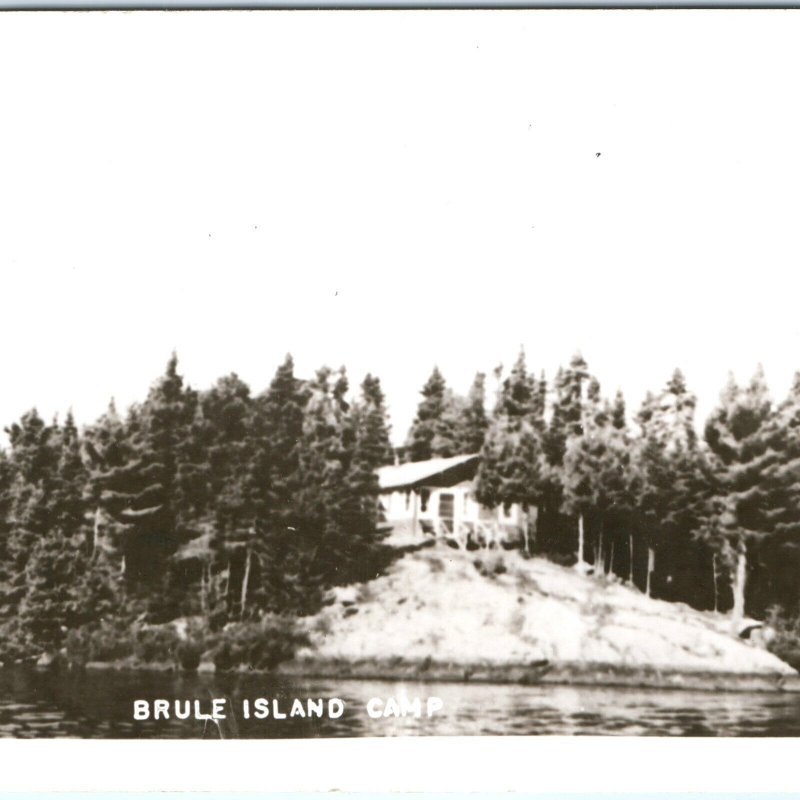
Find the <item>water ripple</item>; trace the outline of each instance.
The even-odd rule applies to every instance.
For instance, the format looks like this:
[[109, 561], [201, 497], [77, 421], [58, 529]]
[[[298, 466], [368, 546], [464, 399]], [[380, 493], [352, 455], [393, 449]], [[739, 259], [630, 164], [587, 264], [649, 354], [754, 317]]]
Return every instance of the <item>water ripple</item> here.
[[[200, 738], [239, 737], [248, 738], [285, 738], [435, 735], [579, 735], [736, 736], [800, 736], [800, 695], [668, 691], [580, 687], [481, 685], [447, 683], [309, 680], [252, 675], [191, 676], [160, 673], [48, 673], [19, 669], [0, 669], [0, 737], [33, 738], [55, 737], [90, 738]], [[286, 708], [293, 697], [340, 697], [346, 702], [345, 714], [339, 719], [244, 720], [240, 714], [220, 728], [194, 720], [133, 721], [132, 699], [200, 700], [206, 704], [211, 697], [227, 697], [231, 708], [240, 709], [243, 698], [276, 697]], [[445, 708], [432, 718], [394, 717], [371, 719], [365, 711], [368, 698], [441, 696]]]

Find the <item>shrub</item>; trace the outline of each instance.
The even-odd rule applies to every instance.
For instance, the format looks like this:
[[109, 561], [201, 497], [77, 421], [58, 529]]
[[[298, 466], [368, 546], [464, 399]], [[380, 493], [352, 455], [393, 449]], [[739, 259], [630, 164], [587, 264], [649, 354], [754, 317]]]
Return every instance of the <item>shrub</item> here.
[[178, 663], [181, 669], [190, 672], [197, 670], [200, 663], [202, 654], [204, 650], [202, 643], [196, 640], [186, 640], [178, 643], [175, 649], [175, 655]]
[[546, 554], [547, 559], [553, 563], [566, 567], [571, 567], [575, 565], [577, 561], [576, 554], [572, 552], [568, 552], [548, 551]]
[[78, 663], [85, 661], [111, 662], [127, 658], [132, 655], [134, 647], [133, 637], [128, 629], [107, 625], [102, 625], [95, 628], [85, 628], [72, 631], [67, 635], [67, 654], [69, 659]]
[[71, 664], [83, 665], [89, 660], [88, 655], [88, 634], [82, 629], [73, 629], [68, 632], [65, 639], [65, 651], [67, 659]]
[[258, 622], [229, 623], [217, 637], [217, 644], [213, 651], [213, 658], [216, 668], [221, 671], [244, 667], [255, 670], [272, 670], [281, 662], [292, 658], [297, 648], [308, 641], [307, 636], [299, 631], [294, 620], [276, 616], [268, 616]]
[[137, 660], [143, 663], [171, 663], [176, 661], [178, 644], [182, 641], [172, 626], [166, 625], [164, 626], [140, 628], [134, 634], [133, 652]]
[[25, 644], [18, 625], [16, 624], [16, 620], [12, 619], [0, 626], [0, 662], [6, 665], [29, 658], [31, 654]]
[[185, 640], [181, 637], [171, 624], [141, 627], [137, 626], [125, 627], [104, 624], [99, 626], [86, 627], [69, 631], [66, 637], [65, 648], [68, 662], [81, 666], [89, 662], [114, 662], [127, 661], [136, 664], [175, 664], [188, 671], [197, 669], [202, 655], [210, 646], [209, 636], [203, 625], [187, 625]]
[[794, 668], [800, 670], [800, 616], [789, 616], [779, 607], [773, 607], [768, 610], [766, 617], [766, 624], [774, 630], [774, 636], [768, 643], [768, 649], [777, 656]]

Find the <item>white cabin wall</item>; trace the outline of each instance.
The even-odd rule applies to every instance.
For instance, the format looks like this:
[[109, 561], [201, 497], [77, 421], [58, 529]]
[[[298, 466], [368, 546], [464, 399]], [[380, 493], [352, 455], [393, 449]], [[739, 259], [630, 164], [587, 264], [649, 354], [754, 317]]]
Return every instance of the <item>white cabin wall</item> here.
[[392, 522], [412, 519], [413, 515], [413, 498], [410, 493], [401, 492], [382, 493], [380, 498], [387, 521]]
[[[416, 501], [417, 508], [416, 515], [417, 522], [425, 522], [434, 527], [438, 519], [439, 502], [442, 494], [452, 494], [454, 499], [454, 523], [456, 527], [461, 523], [473, 524], [480, 522], [496, 524], [500, 530], [508, 530], [526, 524], [526, 516], [520, 506], [515, 504], [510, 507], [507, 514], [502, 506], [492, 509], [486, 509], [478, 503], [474, 496], [474, 485], [470, 482], [466, 481], [450, 487], [441, 487], [431, 488], [425, 510], [422, 509], [422, 502], [419, 492], [394, 491], [382, 494], [381, 498], [387, 522], [396, 524], [413, 522], [414, 516], [414, 506]], [[421, 536], [422, 532], [418, 523], [417, 531]]]

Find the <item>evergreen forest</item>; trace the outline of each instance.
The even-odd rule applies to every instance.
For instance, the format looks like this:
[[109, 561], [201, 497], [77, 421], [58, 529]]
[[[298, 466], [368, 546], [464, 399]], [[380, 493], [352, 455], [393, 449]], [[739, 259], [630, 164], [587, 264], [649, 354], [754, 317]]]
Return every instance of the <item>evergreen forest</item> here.
[[191, 670], [210, 651], [217, 668], [272, 667], [304, 640], [295, 621], [320, 609], [331, 587], [370, 580], [384, 573], [399, 553], [386, 543], [375, 469], [399, 459], [417, 461], [468, 453], [482, 453], [476, 484], [477, 498], [488, 507], [520, 505], [529, 520], [518, 544], [525, 556], [543, 556], [601, 579], [625, 582], [652, 597], [741, 617], [768, 618], [794, 648], [800, 623], [800, 372], [787, 397], [773, 402], [760, 368], [744, 386], [730, 378], [708, 420], [696, 420], [696, 400], [679, 369], [632, 410], [619, 390], [608, 397], [580, 354], [549, 378], [528, 368], [523, 351], [511, 368], [492, 375], [498, 391], [489, 393], [486, 374], [478, 373], [466, 396], [453, 392], [437, 367], [422, 387], [417, 412], [402, 448], [392, 447], [386, 402], [379, 378], [371, 374], [351, 388], [345, 369], [320, 368], [312, 378], [299, 378], [288, 355], [265, 390], [257, 394], [233, 373], [203, 391], [186, 385], [174, 355], [142, 401], [122, 410], [111, 403], [99, 420], [79, 429], [71, 414], [48, 422], [32, 409], [6, 428], [7, 447], [0, 449], [0, 661], [6, 663], [65, 658], [71, 663], [126, 660], [136, 664], [171, 661]]

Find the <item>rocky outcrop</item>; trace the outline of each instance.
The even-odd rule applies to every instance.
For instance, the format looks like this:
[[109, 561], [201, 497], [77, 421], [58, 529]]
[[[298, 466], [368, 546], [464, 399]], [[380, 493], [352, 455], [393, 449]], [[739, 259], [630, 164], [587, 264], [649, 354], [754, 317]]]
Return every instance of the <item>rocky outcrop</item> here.
[[368, 583], [336, 590], [330, 605], [306, 621], [312, 644], [302, 650], [288, 670], [325, 664], [336, 665], [336, 674], [345, 674], [347, 664], [374, 672], [404, 665], [421, 678], [420, 667], [427, 665], [429, 676], [439, 670], [443, 679], [469, 679], [483, 670], [491, 681], [517, 670], [521, 680], [566, 681], [582, 674], [588, 682], [601, 682], [614, 674], [625, 683], [637, 683], [637, 676], [652, 676], [646, 683], [686, 686], [690, 676], [706, 675], [718, 689], [718, 676], [755, 677], [758, 687], [779, 687], [797, 673], [771, 653], [732, 634], [728, 617], [697, 611], [685, 605], [650, 599], [634, 588], [610, 579], [590, 577], [542, 559], [525, 559], [517, 552], [466, 552], [438, 546], [412, 553], [399, 560], [387, 575]]

